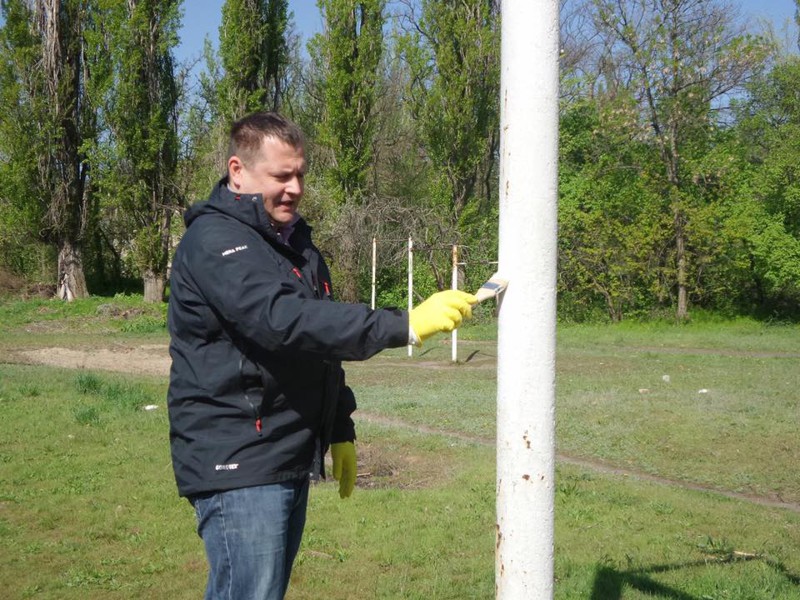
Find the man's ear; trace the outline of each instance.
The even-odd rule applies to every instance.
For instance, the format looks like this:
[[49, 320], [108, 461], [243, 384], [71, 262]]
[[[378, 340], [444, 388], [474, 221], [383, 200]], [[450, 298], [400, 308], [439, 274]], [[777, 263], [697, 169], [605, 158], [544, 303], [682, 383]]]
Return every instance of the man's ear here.
[[244, 164], [238, 156], [234, 155], [229, 158], [227, 163], [228, 169], [229, 182], [232, 187], [237, 188], [241, 186], [241, 176], [244, 168]]

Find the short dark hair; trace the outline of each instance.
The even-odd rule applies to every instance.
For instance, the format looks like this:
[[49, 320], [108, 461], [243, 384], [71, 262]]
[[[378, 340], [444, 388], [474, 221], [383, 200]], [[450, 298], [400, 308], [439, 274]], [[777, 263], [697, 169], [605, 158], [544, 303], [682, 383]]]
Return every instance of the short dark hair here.
[[281, 141], [297, 149], [302, 149], [304, 145], [304, 135], [298, 126], [290, 120], [275, 112], [269, 112], [263, 111], [250, 114], [233, 123], [230, 132], [228, 157], [237, 156], [246, 164], [251, 164], [259, 152], [264, 139], [272, 137]]

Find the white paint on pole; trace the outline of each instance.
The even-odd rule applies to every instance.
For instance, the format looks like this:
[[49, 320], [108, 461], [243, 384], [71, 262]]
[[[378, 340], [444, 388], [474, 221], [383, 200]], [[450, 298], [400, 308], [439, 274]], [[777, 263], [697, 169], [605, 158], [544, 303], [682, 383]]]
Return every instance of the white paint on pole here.
[[[413, 308], [413, 241], [410, 236], [408, 239], [408, 309], [409, 315]], [[413, 347], [410, 343], [408, 346], [408, 355], [410, 358], [413, 354]]]
[[377, 249], [377, 244], [376, 237], [373, 237], [372, 242], [372, 261], [371, 284], [371, 309], [375, 311], [376, 305], [376, 271]]
[[554, 598], [555, 373], [558, 114], [559, 0], [502, 0], [500, 219], [499, 275], [510, 281], [503, 299], [499, 319], [498, 349], [496, 598], [504, 600], [537, 600]]
[[[451, 287], [454, 291], [458, 289], [458, 246], [454, 244], [452, 247], [452, 266]], [[458, 350], [457, 346], [458, 342], [458, 336], [457, 329], [454, 329], [451, 334], [451, 362], [457, 362], [458, 358]]]

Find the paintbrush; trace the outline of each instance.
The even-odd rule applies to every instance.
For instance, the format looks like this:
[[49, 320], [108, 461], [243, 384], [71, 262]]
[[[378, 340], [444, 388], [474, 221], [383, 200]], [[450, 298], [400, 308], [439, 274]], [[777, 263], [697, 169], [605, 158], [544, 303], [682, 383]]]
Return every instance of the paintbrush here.
[[489, 280], [483, 284], [475, 294], [478, 303], [488, 299], [498, 297], [506, 288], [509, 281], [500, 277], [496, 273], [491, 276]]

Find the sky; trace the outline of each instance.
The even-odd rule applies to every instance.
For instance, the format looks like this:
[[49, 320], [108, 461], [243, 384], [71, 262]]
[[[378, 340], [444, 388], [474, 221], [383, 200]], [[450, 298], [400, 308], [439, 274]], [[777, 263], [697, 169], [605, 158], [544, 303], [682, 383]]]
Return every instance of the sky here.
[[[205, 36], [209, 36], [213, 43], [216, 44], [223, 0], [184, 0], [183, 5], [184, 14], [180, 36], [181, 43], [176, 50], [176, 56], [180, 61], [201, 58]], [[794, 0], [731, 0], [732, 4], [740, 4], [742, 15], [756, 21], [763, 19], [773, 22], [779, 33], [786, 22], [792, 23], [790, 30], [792, 37], [795, 31], [793, 20], [796, 6]], [[303, 37], [303, 45], [313, 35], [322, 29], [322, 20], [315, 0], [289, 0], [289, 10], [294, 13], [294, 19], [298, 33]]]
[[[180, 60], [202, 57], [205, 36], [209, 37], [216, 47], [218, 33], [221, 17], [221, 10], [224, 0], [184, 0], [183, 5], [184, 16], [180, 36], [180, 45], [176, 50], [176, 57]], [[316, 33], [321, 31], [323, 23], [315, 0], [288, 0], [289, 11], [294, 14], [294, 20], [297, 31], [303, 37], [302, 46]]]
[[[201, 57], [206, 34], [216, 44], [223, 0], [183, 0], [184, 11], [183, 26], [180, 33], [181, 43], [175, 54], [179, 60]], [[793, 0], [731, 0], [732, 4], [740, 4], [742, 15], [756, 21], [763, 19], [774, 22], [777, 31], [781, 31], [782, 25], [788, 21], [792, 24], [796, 5]], [[294, 18], [297, 31], [303, 38], [303, 46], [312, 35], [322, 30], [322, 20], [315, 0], [289, 0], [289, 10], [294, 13]]]

